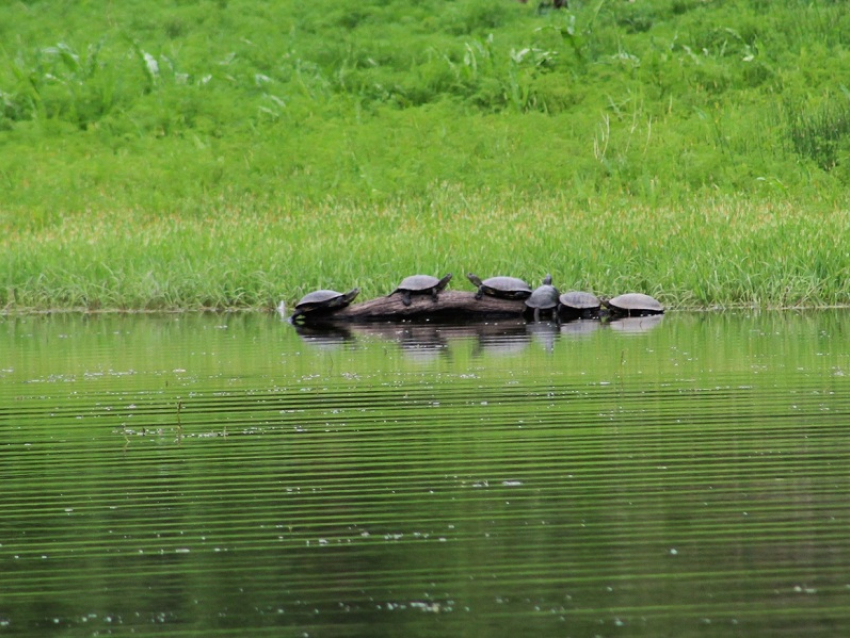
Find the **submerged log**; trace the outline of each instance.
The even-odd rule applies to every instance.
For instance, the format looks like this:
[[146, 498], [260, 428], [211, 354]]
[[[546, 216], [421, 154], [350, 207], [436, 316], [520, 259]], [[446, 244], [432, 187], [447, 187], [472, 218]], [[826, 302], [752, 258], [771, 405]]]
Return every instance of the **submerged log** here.
[[435, 302], [430, 295], [413, 295], [409, 306], [405, 306], [400, 295], [381, 297], [346, 307], [332, 313], [327, 313], [314, 317], [305, 315], [305, 320], [311, 322], [338, 322], [343, 321], [358, 322], [404, 320], [478, 320], [490, 318], [517, 318], [522, 316], [526, 308], [524, 301], [500, 299], [488, 296], [476, 300], [474, 292], [456, 291], [441, 292]]

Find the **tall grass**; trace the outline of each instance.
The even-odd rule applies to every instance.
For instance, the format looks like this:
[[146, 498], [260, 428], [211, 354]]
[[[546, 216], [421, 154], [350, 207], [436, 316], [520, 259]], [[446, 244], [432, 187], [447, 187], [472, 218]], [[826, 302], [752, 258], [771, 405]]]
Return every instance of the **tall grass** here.
[[4, 240], [0, 261], [0, 299], [5, 307], [44, 309], [63, 307], [94, 309], [272, 308], [282, 299], [290, 305], [310, 289], [360, 287], [365, 298], [388, 293], [403, 276], [419, 272], [458, 275], [451, 287], [472, 290], [461, 275], [472, 271], [484, 276], [509, 273], [535, 282], [551, 271], [561, 289], [588, 289], [607, 295], [636, 289], [655, 295], [672, 307], [819, 306], [846, 304], [850, 298], [849, 213], [813, 214], [793, 206], [754, 206], [719, 199], [697, 207], [624, 207], [600, 210], [576, 208], [562, 197], [494, 209], [490, 201], [464, 198], [446, 189], [426, 200], [363, 208], [327, 203], [306, 210], [283, 208], [221, 208], [202, 217], [161, 216], [149, 217], [87, 216], [85, 225], [72, 218], [47, 230], [19, 230]]
[[190, 3], [167, 0], [63, 4], [34, 0], [0, 5], [0, 304], [7, 308], [64, 306], [129, 308], [265, 306], [320, 285], [356, 280], [367, 294], [379, 294], [407, 272], [471, 269], [536, 277], [551, 269], [565, 281], [606, 292], [640, 288], [686, 305], [843, 303], [846, 268], [836, 242], [844, 241], [850, 162], [847, 143], [850, 6], [826, 0], [730, 0], [726, 2], [575, 0], [566, 11], [494, 0], [380, 0], [259, 3], [242, 0]]
[[840, 167], [846, 171], [847, 163], [850, 158], [850, 90], [842, 86], [842, 94], [838, 99], [829, 97], [818, 107], [812, 110], [799, 105], [786, 105], [789, 127], [789, 141], [794, 150], [801, 155], [812, 160], [824, 171], [828, 172]]

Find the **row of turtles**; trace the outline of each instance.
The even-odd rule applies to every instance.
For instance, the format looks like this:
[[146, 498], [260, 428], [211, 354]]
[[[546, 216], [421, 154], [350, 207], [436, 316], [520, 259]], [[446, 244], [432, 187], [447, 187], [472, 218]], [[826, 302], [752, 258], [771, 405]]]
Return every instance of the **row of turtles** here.
[[[524, 300], [526, 309], [533, 314], [536, 322], [544, 315], [557, 316], [562, 314], [578, 316], [594, 316], [604, 307], [611, 313], [626, 315], [659, 314], [664, 312], [663, 306], [653, 297], [640, 293], [629, 293], [606, 300], [588, 292], [573, 291], [561, 294], [552, 283], [552, 276], [547, 274], [540, 286], [533, 290], [523, 279], [507, 276], [497, 276], [483, 280], [471, 273], [466, 276], [477, 288], [475, 298], [480, 300], [484, 295], [511, 300]], [[325, 314], [348, 306], [360, 292], [355, 288], [346, 293], [329, 290], [314, 291], [306, 295], [297, 303], [291, 321], [295, 322], [298, 318], [312, 313]], [[452, 277], [451, 272], [442, 278], [425, 275], [414, 275], [406, 278], [387, 296], [400, 295], [404, 306], [410, 306], [413, 296], [430, 296], [435, 303], [439, 294], [445, 289]]]
[[478, 287], [476, 298], [480, 299], [485, 295], [509, 299], [524, 299], [527, 308], [533, 312], [535, 320], [539, 320], [543, 313], [589, 316], [599, 312], [604, 305], [610, 312], [626, 315], [655, 314], [663, 313], [664, 308], [655, 298], [642, 293], [628, 293], [609, 299], [603, 299], [589, 292], [572, 291], [561, 294], [553, 284], [551, 275], [547, 274], [539, 287], [533, 290], [523, 279], [503, 276], [494, 277], [483, 280], [473, 274], [468, 274], [467, 278]]

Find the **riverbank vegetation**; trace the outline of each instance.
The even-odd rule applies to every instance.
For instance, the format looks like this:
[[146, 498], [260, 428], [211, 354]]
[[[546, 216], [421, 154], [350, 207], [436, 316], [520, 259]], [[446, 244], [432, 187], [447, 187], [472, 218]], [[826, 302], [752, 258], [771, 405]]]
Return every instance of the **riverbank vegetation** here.
[[676, 307], [841, 305], [850, 302], [850, 5], [828, 0], [574, 0], [566, 10], [505, 0], [362, 0], [356, 3], [150, 0], [115, 3], [56, 3], [34, 0], [0, 5], [0, 308], [11, 310], [70, 308], [145, 309], [270, 307], [315, 288], [360, 286], [365, 297], [388, 293], [405, 274], [456, 272], [455, 287], [468, 287], [461, 274], [510, 274], [536, 280], [550, 271], [561, 288], [588, 288], [602, 294], [645, 291]]

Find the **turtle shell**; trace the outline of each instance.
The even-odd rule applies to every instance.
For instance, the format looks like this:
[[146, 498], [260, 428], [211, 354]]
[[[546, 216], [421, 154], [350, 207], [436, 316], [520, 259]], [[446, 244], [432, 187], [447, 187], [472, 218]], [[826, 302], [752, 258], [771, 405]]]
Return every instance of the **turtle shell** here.
[[355, 288], [347, 293], [342, 293], [332, 290], [320, 290], [309, 293], [300, 299], [295, 307], [296, 309], [291, 318], [293, 322], [299, 317], [311, 312], [320, 313], [327, 312], [340, 309], [350, 304], [353, 299], [359, 294], [359, 289]]
[[660, 314], [664, 312], [664, 309], [660, 302], [648, 295], [641, 293], [627, 293], [608, 300], [606, 304], [611, 312], [630, 315], [653, 314]]
[[442, 279], [427, 275], [415, 275], [404, 278], [393, 292], [407, 291], [415, 293], [419, 292], [424, 293], [434, 290], [438, 292], [446, 286], [451, 278], [451, 273]]
[[435, 303], [437, 302], [439, 293], [444, 289], [452, 277], [451, 272], [441, 279], [427, 275], [415, 275], [405, 278], [396, 289], [389, 293], [388, 297], [400, 293], [403, 305], [408, 306], [412, 303], [411, 295], [430, 295]]
[[552, 279], [550, 274], [544, 278], [542, 285], [535, 289], [525, 302], [528, 308], [539, 310], [549, 310], [558, 307], [560, 293], [551, 283]]
[[506, 276], [496, 276], [481, 281], [478, 277], [473, 274], [468, 274], [467, 277], [479, 289], [476, 296], [480, 299], [483, 294], [499, 298], [514, 299], [527, 299], [532, 293], [530, 286], [523, 280], [518, 278]]
[[359, 289], [355, 288], [346, 294], [331, 290], [320, 290], [309, 293], [303, 297], [296, 305], [296, 309], [306, 312], [324, 308], [326, 309], [343, 307], [349, 304], [359, 293]]
[[591, 310], [595, 310], [599, 309], [601, 305], [601, 301], [597, 296], [587, 292], [575, 291], [570, 291], [560, 295], [559, 301], [561, 305], [567, 309], [578, 311]]

